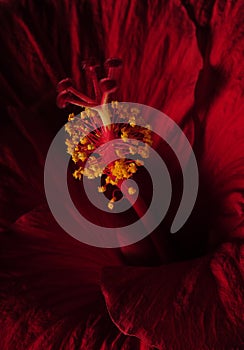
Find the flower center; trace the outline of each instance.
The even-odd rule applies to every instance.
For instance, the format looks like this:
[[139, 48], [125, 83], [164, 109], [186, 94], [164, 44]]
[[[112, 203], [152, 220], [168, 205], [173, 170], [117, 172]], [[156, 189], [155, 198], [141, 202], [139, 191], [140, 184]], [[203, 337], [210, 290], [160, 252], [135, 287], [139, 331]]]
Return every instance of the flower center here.
[[[107, 73], [108, 77], [98, 81], [97, 69], [97, 65], [86, 67], [93, 83], [95, 98], [91, 99], [76, 90], [72, 87], [70, 79], [66, 79], [60, 82], [58, 86], [59, 94], [57, 98], [57, 102], [60, 107], [64, 107], [69, 103], [81, 106], [85, 109], [76, 117], [72, 114], [69, 115], [69, 122], [66, 126], [66, 130], [70, 136], [66, 141], [67, 151], [72, 157], [73, 162], [76, 164], [76, 169], [73, 174], [75, 178], [81, 180], [83, 175], [93, 180], [98, 177], [103, 177], [103, 184], [97, 188], [99, 192], [106, 192], [109, 186], [113, 187], [112, 196], [108, 205], [109, 209], [113, 209], [113, 204], [117, 199], [116, 192], [120, 191], [123, 181], [129, 179], [137, 172], [138, 168], [144, 165], [143, 159], [149, 158], [149, 148], [152, 144], [150, 125], [146, 124], [137, 108], [130, 108], [129, 105], [112, 102], [110, 105], [106, 104], [117, 89], [117, 84], [115, 79], [118, 75], [118, 70], [121, 65], [121, 60], [117, 59], [111, 59], [106, 61]], [[121, 141], [112, 148], [110, 141], [118, 139]], [[135, 191], [134, 187], [129, 187], [128, 191], [128, 195], [133, 195]], [[110, 162], [111, 157], [116, 160]], [[99, 147], [99, 153], [95, 152]]]

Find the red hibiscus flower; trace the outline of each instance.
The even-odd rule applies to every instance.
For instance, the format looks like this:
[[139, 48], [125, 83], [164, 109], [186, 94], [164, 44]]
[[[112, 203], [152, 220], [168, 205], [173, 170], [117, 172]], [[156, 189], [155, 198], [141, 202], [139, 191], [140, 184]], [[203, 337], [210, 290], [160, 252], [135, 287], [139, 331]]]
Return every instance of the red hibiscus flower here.
[[[243, 153], [244, 149], [243, 106], [243, 3], [239, 1], [118, 1], [15, 1], [1, 1], [1, 115], [1, 208], [0, 297], [1, 349], [181, 349], [241, 349], [244, 339], [243, 314], [243, 206]], [[123, 61], [118, 94], [121, 101], [137, 102], [159, 109], [171, 117], [183, 130], [195, 151], [200, 173], [200, 188], [196, 205], [188, 221], [176, 235], [170, 235], [169, 228], [175, 209], [173, 203], [170, 214], [150, 236], [130, 246], [113, 249], [97, 248], [76, 241], [60, 228], [53, 218], [46, 202], [43, 183], [44, 162], [52, 139], [65, 122], [69, 113], [77, 111], [70, 107], [61, 111], [56, 107], [56, 87], [58, 82], [68, 76], [72, 78], [77, 89], [89, 96], [93, 93], [80, 63], [91, 59], [101, 64], [109, 57], [120, 57]], [[177, 205], [181, 184], [178, 180], [177, 165], [172, 165], [175, 188], [174, 193]], [[171, 165], [172, 153], [162, 145], [162, 150]], [[75, 186], [74, 199], [84, 209]], [[97, 221], [103, 225], [105, 218], [96, 217]]]

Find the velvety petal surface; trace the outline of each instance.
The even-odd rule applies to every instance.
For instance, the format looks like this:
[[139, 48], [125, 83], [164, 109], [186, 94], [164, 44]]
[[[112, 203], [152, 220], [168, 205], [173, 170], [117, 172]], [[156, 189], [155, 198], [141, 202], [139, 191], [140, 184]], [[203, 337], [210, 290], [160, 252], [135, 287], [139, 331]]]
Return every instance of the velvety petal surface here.
[[124, 262], [117, 249], [99, 249], [77, 242], [59, 228], [45, 207], [41, 207], [21, 217], [12, 227], [11, 232], [1, 233], [1, 270], [0, 274], [1, 280], [0, 290], [1, 334], [0, 343], [1, 349], [62, 349], [73, 349], [149, 349], [134, 338], [124, 336], [113, 324], [108, 314], [100, 289], [100, 271], [102, 266], [120, 265]]
[[[1, 270], [0, 301], [2, 335], [0, 342], [1, 349], [144, 349], [154, 348], [172, 350], [239, 348], [243, 342], [242, 306], [243, 298], [243, 126], [243, 6], [242, 1], [152, 1], [94, 0], [88, 1], [2, 1], [0, 5], [1, 32], [0, 79], [1, 96], [0, 179]], [[200, 170], [200, 188], [198, 200], [189, 221], [178, 235], [169, 235], [171, 216], [148, 238], [129, 247], [114, 250], [94, 248], [75, 241], [58, 227], [44, 203], [43, 172], [45, 157], [52, 138], [63, 124], [72, 108], [60, 112], [55, 105], [57, 82], [68, 75], [73, 78], [76, 87], [89, 94], [91, 87], [81, 68], [81, 61], [92, 59], [101, 63], [110, 56], [122, 58], [124, 62], [119, 86], [120, 100], [143, 103], [159, 109], [166, 113], [181, 126], [195, 150]], [[104, 267], [102, 278], [102, 284], [99, 275]]]
[[[1, 218], [3, 227], [23, 213], [42, 202], [44, 196], [43, 185], [43, 168], [46, 152], [52, 138], [65, 120], [69, 110], [62, 113], [54, 106], [57, 81], [70, 75], [76, 86], [86, 93], [90, 93], [91, 88], [81, 67], [81, 62], [91, 58], [101, 63], [108, 57], [122, 57], [123, 65], [119, 87], [119, 99], [127, 101], [140, 102], [161, 109], [182, 124], [191, 143], [194, 139], [194, 123], [192, 111], [196, 81], [202, 65], [202, 61], [195, 35], [195, 28], [183, 4], [178, 1], [166, 2], [114, 1], [76, 1], [44, 1], [40, 4], [29, 2], [7, 2], [1, 4], [1, 19], [2, 25], [1, 38], [4, 49], [0, 61], [3, 68], [2, 79], [4, 113], [6, 117], [2, 130], [2, 142], [6, 150], [1, 160], [3, 169], [2, 176], [2, 213]], [[151, 242], [126, 250], [130, 262], [145, 254], [151, 257], [163, 248], [150, 248]], [[4, 140], [10, 129], [12, 143]], [[27, 167], [33, 169], [28, 177], [24, 176]], [[12, 192], [12, 201], [7, 200]], [[165, 254], [164, 248], [160, 256]], [[6, 31], [11, 36], [5, 36]]]
[[[200, 122], [195, 141], [195, 147], [199, 158], [201, 191], [204, 187], [208, 208], [209, 230], [205, 231], [207, 251], [211, 252], [196, 260], [190, 260], [185, 257], [186, 261], [170, 264], [155, 268], [134, 268], [130, 267], [108, 268], [104, 270], [102, 287], [110, 315], [119, 328], [126, 334], [135, 335], [149, 344], [162, 349], [170, 348], [175, 349], [239, 348], [243, 342], [243, 318], [244, 310], [242, 305], [244, 285], [243, 264], [244, 259], [243, 250], [243, 158], [244, 150], [243, 137], [244, 133], [243, 120], [243, 68], [241, 62], [243, 55], [240, 49], [243, 45], [242, 24], [243, 4], [217, 1], [213, 7], [213, 13], [209, 21], [208, 39], [204, 54], [204, 63], [196, 88], [196, 115]], [[188, 10], [199, 31], [203, 30], [199, 25], [199, 15], [193, 5]], [[194, 236], [199, 237], [196, 215]], [[191, 234], [187, 238], [190, 245]]]
[[123, 333], [139, 337], [142, 341], [159, 349], [205, 349], [209, 348], [218, 349], [224, 348], [229, 349], [241, 346], [243, 339], [243, 307], [242, 303], [244, 286], [243, 263], [243, 246], [237, 247], [239, 242], [227, 243], [217, 250], [215, 254], [196, 260], [177, 263], [152, 268], [114, 267], [104, 269], [102, 288], [111, 318]]

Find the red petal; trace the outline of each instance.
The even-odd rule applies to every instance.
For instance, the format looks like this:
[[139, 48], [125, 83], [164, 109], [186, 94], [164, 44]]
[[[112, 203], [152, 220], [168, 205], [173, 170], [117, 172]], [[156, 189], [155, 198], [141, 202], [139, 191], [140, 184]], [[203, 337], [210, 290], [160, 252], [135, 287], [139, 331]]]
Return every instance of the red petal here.
[[137, 349], [139, 342], [127, 340], [113, 325], [110, 320], [99, 288], [101, 267], [113, 264], [117, 265], [122, 263], [118, 249], [102, 249], [96, 248], [77, 242], [60, 229], [53, 220], [51, 214], [43, 207], [20, 218], [10, 232], [1, 235], [1, 253], [0, 257], [1, 265], [1, 286], [0, 290], [1, 300], [0, 308], [1, 312], [1, 334], [0, 345], [2, 349], [8, 349], [12, 347], [19, 349], [39, 348], [52, 349], [59, 344], [71, 349], [79, 347], [83, 349], [90, 349], [93, 345], [95, 349], [100, 349], [107, 344], [108, 348], [111, 341], [115, 344], [134, 343]]
[[183, 350], [203, 348], [207, 346], [218, 349], [225, 348], [231, 348], [233, 344], [240, 345], [242, 341], [243, 331], [243, 311], [242, 301], [244, 296], [243, 291], [244, 282], [243, 273], [243, 246], [239, 249], [236, 243], [229, 243], [222, 246], [214, 255], [196, 260], [171, 264], [160, 267], [148, 268], [118, 267], [105, 268], [103, 273], [102, 288], [110, 315], [115, 324], [123, 333], [136, 336], [143, 342], [160, 349], [179, 349]]

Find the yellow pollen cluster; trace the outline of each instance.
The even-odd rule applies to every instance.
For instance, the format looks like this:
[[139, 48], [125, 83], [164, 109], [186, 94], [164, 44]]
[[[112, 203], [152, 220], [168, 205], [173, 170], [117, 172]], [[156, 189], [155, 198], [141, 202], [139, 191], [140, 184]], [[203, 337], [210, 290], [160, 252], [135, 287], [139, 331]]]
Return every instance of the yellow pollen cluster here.
[[106, 186], [102, 186], [98, 187], [98, 192], [102, 193], [106, 191]]
[[[140, 110], [137, 108], [131, 108], [127, 105], [113, 101], [111, 105], [110, 115], [111, 125], [101, 127], [101, 117], [97, 111], [87, 108], [79, 114], [79, 118], [75, 117], [73, 113], [68, 116], [69, 123], [66, 124], [65, 128], [70, 137], [66, 141], [67, 151], [72, 157], [73, 162], [77, 164], [77, 168], [73, 174], [74, 178], [81, 180], [83, 175], [92, 180], [105, 174], [105, 184], [97, 188], [100, 193], [106, 192], [108, 185], [116, 186], [119, 190], [123, 181], [132, 177], [137, 171], [139, 167], [144, 165], [143, 159], [149, 158], [149, 151], [152, 144], [152, 134], [149, 123], [147, 125], [140, 115]], [[104, 145], [107, 141], [118, 138], [123, 139], [123, 144], [113, 150], [119, 159], [107, 165], [104, 159], [106, 159], [106, 148], [104, 148], [104, 156], [95, 154], [97, 148]], [[113, 196], [108, 205], [109, 209], [113, 209], [113, 204], [117, 199]], [[127, 191], [129, 195], [133, 195], [136, 191], [132, 186]], [[130, 154], [139, 158], [135, 160], [130, 160]], [[95, 130], [90, 133], [89, 130]], [[98, 129], [95, 125], [99, 125]]]
[[111, 211], [114, 207], [114, 204], [112, 203], [116, 202], [116, 197], [111, 197], [113, 198], [109, 201], [108, 205], [108, 207]]
[[[90, 179], [94, 179], [101, 176], [102, 174], [102, 170], [94, 165], [93, 167], [89, 168], [79, 167], [79, 169], [74, 171], [73, 175], [74, 177], [75, 178], [80, 180], [82, 176], [83, 175]], [[103, 191], [98, 191], [101, 192], [105, 192]]]
[[108, 204], [108, 207], [111, 211], [114, 207], [113, 202], [115, 201], [110, 200]]
[[75, 116], [74, 113], [71, 113], [70, 115], [69, 113], [68, 120], [69, 121], [73, 120]]
[[132, 187], [129, 187], [128, 190], [128, 194], [131, 195], [135, 194], [136, 193], [136, 189]]
[[111, 173], [115, 178], [119, 180], [126, 179], [130, 178], [134, 172], [135, 173], [137, 171], [136, 164], [134, 163], [128, 163], [123, 159], [122, 159], [115, 161], [115, 162], [111, 167], [110, 165]]

